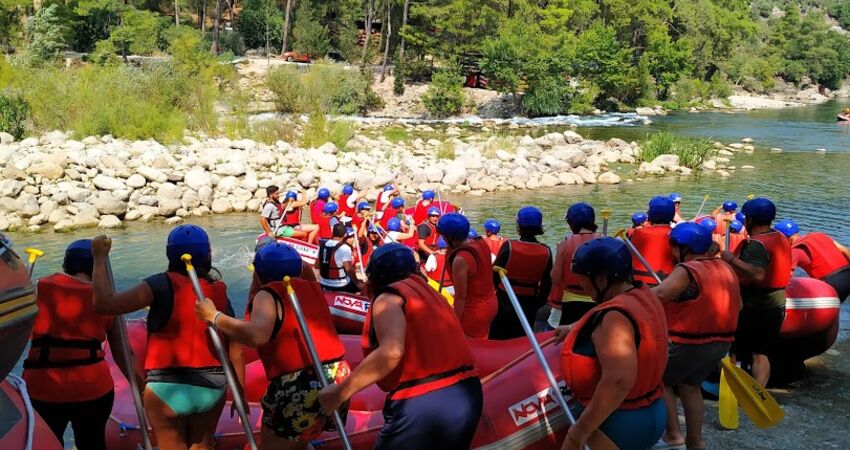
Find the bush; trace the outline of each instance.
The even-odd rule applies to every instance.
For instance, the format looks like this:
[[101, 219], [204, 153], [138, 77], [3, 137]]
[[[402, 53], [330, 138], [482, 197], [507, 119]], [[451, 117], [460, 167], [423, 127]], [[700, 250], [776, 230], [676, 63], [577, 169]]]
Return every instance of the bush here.
[[295, 12], [295, 20], [292, 29], [292, 46], [293, 50], [318, 57], [322, 57], [327, 54], [330, 49], [330, 40], [328, 27], [317, 17], [318, 15], [310, 1], [301, 1]]
[[423, 104], [430, 115], [438, 118], [442, 118], [457, 114], [461, 111], [464, 105], [464, 93], [462, 87], [463, 79], [455, 69], [445, 69], [437, 72], [433, 77], [432, 81], [422, 99]]
[[663, 154], [674, 154], [679, 156], [679, 165], [694, 170], [699, 170], [705, 160], [716, 151], [711, 141], [704, 138], [693, 138], [678, 136], [668, 132], [659, 132], [647, 136], [647, 137], [636, 156], [637, 162], [650, 161]]
[[274, 96], [274, 102], [278, 111], [286, 113], [304, 113], [316, 109], [325, 114], [362, 114], [368, 111], [382, 106], [381, 100], [372, 90], [370, 77], [354, 70], [348, 70], [336, 65], [320, 63], [311, 66], [305, 73], [291, 66], [278, 67], [272, 70], [267, 79], [267, 86]]
[[405, 128], [395, 127], [383, 129], [383, 135], [387, 140], [391, 142], [396, 143], [400, 141], [408, 141], [411, 137], [409, 132]]
[[59, 5], [54, 4], [41, 8], [30, 20], [27, 25], [27, 35], [29, 39], [28, 52], [28, 59], [31, 64], [39, 64], [56, 59], [61, 51], [67, 47], [65, 38], [68, 33], [68, 29], [63, 20], [59, 12]]
[[440, 145], [437, 151], [436, 155], [437, 159], [443, 159], [452, 160], [456, 159], [456, 151], [455, 144], [451, 141], [443, 141]]
[[305, 109], [304, 99], [305, 87], [300, 75], [295, 67], [289, 65], [272, 69], [267, 76], [266, 86], [273, 94], [275, 106], [277, 111], [285, 113], [294, 113], [303, 112]]
[[555, 76], [548, 76], [530, 86], [522, 97], [522, 103], [523, 109], [527, 115], [531, 117], [544, 116], [551, 116], [559, 114], [566, 110], [567, 93], [570, 88], [565, 80], [561, 77]]
[[242, 56], [247, 51], [247, 47], [243, 37], [238, 31], [223, 31], [220, 36], [220, 45], [222, 52], [229, 52], [237, 56]]
[[330, 122], [324, 114], [315, 109], [310, 115], [307, 124], [305, 125], [301, 143], [304, 148], [316, 148], [328, 142], [332, 143], [340, 149], [344, 149], [347, 143], [354, 135], [356, 130], [352, 123], [340, 121]]
[[148, 11], [130, 10], [124, 13], [122, 24], [111, 31], [110, 38], [116, 50], [123, 56], [130, 54], [143, 55], [150, 55], [158, 50], [159, 36], [163, 28], [163, 21], [168, 21], [157, 14]]
[[24, 135], [25, 131], [25, 123], [30, 109], [28, 104], [23, 98], [15, 96], [9, 96], [0, 94], [0, 131], [7, 132], [17, 139], [21, 139]]

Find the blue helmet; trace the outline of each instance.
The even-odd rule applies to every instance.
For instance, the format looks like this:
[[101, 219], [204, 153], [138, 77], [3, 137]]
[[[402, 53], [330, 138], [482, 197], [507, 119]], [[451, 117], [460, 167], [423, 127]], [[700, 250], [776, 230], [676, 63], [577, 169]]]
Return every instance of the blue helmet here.
[[610, 280], [629, 280], [633, 272], [632, 257], [626, 245], [618, 239], [607, 237], [603, 237], [588, 241], [579, 246], [574, 254], [571, 267], [572, 272], [592, 278], [603, 274]]
[[419, 272], [419, 266], [416, 262], [414, 255], [411, 249], [399, 243], [388, 243], [378, 247], [371, 256], [365, 272], [371, 282], [380, 285], [387, 285], [403, 279], [410, 275]]
[[394, 186], [392, 184], [388, 184], [384, 186], [383, 190], [384, 192], [388, 192], [394, 190]]
[[363, 201], [363, 202], [358, 203], [357, 207], [357, 211], [367, 210], [371, 209], [371, 205], [367, 201]]
[[394, 217], [394, 218], [389, 219], [387, 223], [387, 230], [390, 231], [400, 231], [401, 229], [401, 223], [400, 219]]
[[441, 214], [440, 209], [436, 207], [431, 207], [427, 210], [427, 214], [430, 218], [430, 216], [440, 216]]
[[329, 198], [330, 197], [330, 193], [329, 189], [322, 187], [324, 188], [320, 188], [317, 192], [317, 197], [320, 199], [325, 200]]
[[338, 209], [338, 205], [336, 203], [332, 202], [328, 202], [324, 205], [323, 209], [323, 213], [328, 214], [334, 214], [336, 213]]
[[498, 220], [494, 219], [486, 219], [483, 225], [484, 230], [492, 234], [498, 234], [501, 228], [501, 224]]
[[685, 222], [679, 224], [671, 230], [669, 237], [672, 245], [689, 249], [692, 254], [702, 254], [709, 250], [713, 242], [712, 236], [712, 232], [708, 230], [704, 223], [700, 224], [689, 222]]
[[188, 254], [192, 256], [193, 264], [201, 266], [209, 265], [211, 261], [211, 247], [208, 235], [203, 228], [196, 225], [188, 224], [184, 224], [176, 227], [169, 233], [167, 240], [166, 251], [167, 257], [170, 262], [180, 262], [183, 254]]
[[449, 213], [449, 214], [442, 215], [437, 224], [437, 229], [440, 234], [447, 237], [449, 239], [466, 239], [470, 229], [470, 223], [466, 217], [458, 213]]
[[675, 202], [680, 202], [682, 201], [682, 197], [680, 193], [676, 192], [672, 192], [669, 196], [669, 198], [672, 202], [677, 203]]
[[758, 197], [747, 201], [742, 208], [742, 212], [746, 218], [752, 221], [756, 225], [768, 225], [775, 219], [776, 213], [776, 208], [773, 202], [766, 198]]
[[745, 220], [745, 217], [743, 213], [741, 212], [736, 212], [735, 216], [735, 220], [737, 220], [741, 222], [742, 224]]
[[398, 208], [403, 208], [405, 203], [403, 198], [399, 197], [398, 197], [391, 200], [390, 205], [393, 208], [400, 209]]
[[595, 222], [595, 211], [590, 205], [584, 202], [578, 202], [569, 207], [565, 216], [566, 221], [572, 226], [577, 227], [583, 227], [586, 225], [593, 225]]
[[714, 231], [717, 227], [717, 222], [713, 219], [709, 217], [707, 217], [702, 219], [699, 223], [702, 227], [712, 233], [714, 232]]
[[516, 222], [518, 227], [525, 228], [543, 228], [543, 214], [541, 210], [533, 206], [526, 206], [519, 209], [516, 216]]
[[641, 212], [637, 212], [633, 214], [631, 219], [634, 226], [639, 226], [646, 222], [647, 218], [647, 217], [646, 213]]
[[367, 233], [381, 234], [378, 228], [373, 224], [370, 223], [367, 228]]
[[292, 247], [286, 244], [278, 242], [274, 242], [259, 249], [255, 255], [253, 263], [254, 269], [261, 282], [266, 283], [282, 280], [286, 276], [295, 277], [300, 275], [302, 270], [302, 259], [296, 250]]
[[422, 199], [425, 200], [433, 200], [436, 196], [435, 192], [432, 190], [425, 190], [422, 194]]
[[349, 184], [345, 184], [342, 188], [342, 194], [346, 195], [350, 195], [353, 194], [354, 190], [353, 186], [352, 186]]
[[666, 224], [672, 222], [675, 215], [675, 206], [673, 201], [669, 197], [657, 196], [649, 200], [648, 209], [648, 220], [654, 224]]
[[479, 237], [479, 236], [477, 232], [474, 228], [470, 228], [470, 229], [467, 234], [467, 238], [472, 239]]
[[785, 219], [776, 223], [774, 228], [778, 231], [787, 237], [790, 237], [800, 232], [799, 227], [794, 220], [790, 219]]
[[91, 249], [92, 239], [80, 239], [72, 242], [66, 249], [63, 264], [63, 268], [64, 272], [72, 275], [78, 273], [82, 273], [91, 274], [93, 270], [93, 255]]
[[439, 249], [443, 249], [447, 248], [447, 244], [445, 240], [441, 235], [438, 239], [437, 244], [437, 248]]
[[739, 233], [741, 232], [743, 228], [743, 224], [741, 221], [737, 220], [733, 220], [732, 222], [731, 220], [729, 227], [731, 232], [735, 233]]
[[287, 191], [286, 195], [285, 196], [285, 200], [297, 200], [298, 196], [297, 192], [293, 191]]
[[734, 201], [727, 201], [723, 202], [722, 207], [723, 211], [728, 212], [733, 212], [737, 210], [738, 206], [736, 202]]

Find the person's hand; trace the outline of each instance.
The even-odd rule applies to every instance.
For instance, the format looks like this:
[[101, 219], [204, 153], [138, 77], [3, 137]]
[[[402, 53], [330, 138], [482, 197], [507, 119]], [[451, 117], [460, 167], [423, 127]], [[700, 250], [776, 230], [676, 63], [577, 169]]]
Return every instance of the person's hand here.
[[433, 272], [437, 267], [437, 262], [436, 258], [434, 254], [430, 254], [428, 257], [424, 266], [425, 266], [426, 271], [431, 272]]
[[91, 248], [93, 257], [98, 258], [105, 258], [109, 254], [111, 247], [111, 238], [104, 235], [100, 235], [95, 237], [92, 241]]
[[319, 391], [318, 401], [319, 401], [322, 413], [328, 416], [332, 415], [334, 411], [337, 411], [344, 401], [341, 384], [331, 384]]
[[556, 344], [563, 342], [566, 337], [569, 333], [573, 326], [571, 323], [570, 325], [566, 325], [560, 326], [555, 329], [554, 335]]
[[210, 299], [205, 298], [196, 302], [194, 308], [195, 314], [198, 319], [208, 323], [213, 323], [215, 316], [218, 311], [214, 303]]
[[581, 450], [585, 447], [589, 434], [586, 434], [582, 431], [581, 431], [577, 425], [572, 425], [569, 429], [564, 443], [561, 450]]
[[720, 259], [724, 261], [724, 262], [731, 263], [731, 261], [735, 258], [734, 254], [728, 251], [724, 251], [720, 253]]

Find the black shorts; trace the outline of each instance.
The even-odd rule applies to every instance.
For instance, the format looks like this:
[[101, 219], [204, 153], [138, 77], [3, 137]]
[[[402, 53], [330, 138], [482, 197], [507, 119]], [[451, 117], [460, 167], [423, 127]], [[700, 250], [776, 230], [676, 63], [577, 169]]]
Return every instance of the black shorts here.
[[840, 269], [824, 278], [822, 280], [833, 287], [836, 291], [841, 302], [844, 302], [850, 294], [850, 266]]
[[781, 327], [785, 316], [785, 307], [774, 307], [772, 308], [745, 308], [741, 310], [734, 342], [731, 349], [731, 353], [735, 354], [739, 359], [743, 356], [754, 354], [766, 355], [776, 344], [780, 336]]

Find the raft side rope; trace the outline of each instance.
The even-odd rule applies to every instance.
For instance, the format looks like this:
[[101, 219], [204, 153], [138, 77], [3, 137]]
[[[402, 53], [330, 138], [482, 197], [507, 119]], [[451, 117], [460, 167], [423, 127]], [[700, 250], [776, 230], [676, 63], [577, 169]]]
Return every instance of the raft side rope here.
[[[292, 286], [290, 277], [286, 276], [283, 280], [286, 286], [289, 299], [305, 341], [306, 346], [310, 356], [314, 370], [323, 389], [328, 387], [329, 383], [326, 377], [316, 348], [308, 327], [296, 293]], [[333, 411], [333, 418], [340, 438], [346, 450], [352, 450], [353, 448], [346, 433], [344, 423], [338, 410]]]
[[[569, 419], [570, 425], [574, 425], [576, 421], [568, 405], [552, 372], [533, 331], [522, 309], [518, 299], [507, 276], [507, 271], [503, 268], [495, 265], [493, 269], [499, 276], [514, 310], [539, 362], [542, 367], [550, 386], [552, 395]], [[588, 446], [584, 445], [584, 450], [590, 450]]]
[[24, 405], [27, 416], [27, 438], [24, 450], [33, 450], [33, 442], [36, 417], [27, 389], [25, 381], [21, 377], [12, 374], [8, 374], [6, 380], [19, 391]]
[[[257, 450], [258, 448], [255, 440], [247, 406], [244, 401], [238, 380], [235, 375], [235, 373], [221, 338], [214, 323], [208, 323], [208, 333], [213, 343], [224, 371], [227, 382], [233, 397], [233, 403], [236, 407], [238, 413], [249, 445], [252, 450]], [[180, 259], [185, 263], [187, 273], [191, 281], [197, 300], [199, 301], [205, 298], [198, 276], [191, 262], [192, 258], [190, 254], [183, 254]]]
[[[122, 362], [125, 368], [134, 406], [139, 423], [139, 427], [143, 441], [144, 449], [149, 450], [153, 449], [148, 430], [148, 424], [144, 409], [139, 387], [132, 359], [132, 353], [127, 335], [126, 322], [123, 314], [116, 317], [115, 325], [119, 343], [122, 350]], [[110, 260], [107, 254], [106, 266], [107, 277], [113, 294], [115, 291], [115, 283]]]

